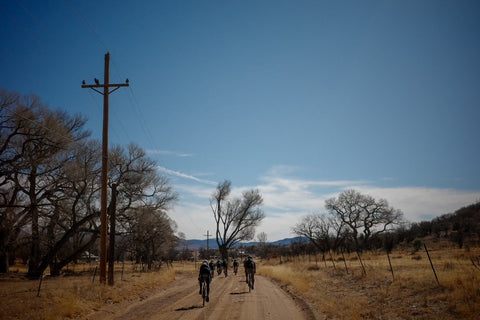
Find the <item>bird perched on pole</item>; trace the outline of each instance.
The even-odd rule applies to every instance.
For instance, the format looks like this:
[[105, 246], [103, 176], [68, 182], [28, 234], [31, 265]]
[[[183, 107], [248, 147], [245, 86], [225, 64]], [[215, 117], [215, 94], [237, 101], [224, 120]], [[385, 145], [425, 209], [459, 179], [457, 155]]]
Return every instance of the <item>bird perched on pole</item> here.
[[98, 79], [96, 77], [94, 80], [97, 85], [101, 84], [100, 83]]

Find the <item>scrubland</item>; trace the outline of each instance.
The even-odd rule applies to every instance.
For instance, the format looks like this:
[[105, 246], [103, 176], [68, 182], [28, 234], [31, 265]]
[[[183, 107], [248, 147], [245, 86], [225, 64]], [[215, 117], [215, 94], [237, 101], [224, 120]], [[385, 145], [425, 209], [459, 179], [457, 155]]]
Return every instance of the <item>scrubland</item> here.
[[10, 274], [0, 277], [0, 319], [43, 319], [47, 320], [54, 319], [64, 319], [81, 317], [93, 311], [97, 310], [105, 304], [112, 304], [135, 298], [166, 285], [175, 280], [175, 270], [182, 270], [182, 266], [171, 268], [164, 267], [157, 271], [149, 272], [140, 272], [129, 264], [125, 264], [122, 278], [122, 264], [116, 265], [115, 282], [114, 286], [103, 285], [98, 282], [98, 272], [94, 282], [92, 282], [95, 267], [91, 265], [84, 265], [80, 264], [75, 266], [75, 270], [70, 269], [65, 275], [57, 277], [46, 277], [42, 280], [40, 293], [37, 297], [40, 281], [26, 280], [22, 275], [27, 271], [23, 265], [12, 266]]
[[[345, 254], [345, 262], [340, 254], [323, 260], [321, 255], [304, 255], [263, 260], [257, 260], [257, 272], [278, 282], [284, 289], [301, 298], [309, 305], [317, 319], [479, 319], [480, 309], [480, 270], [471, 261], [480, 262], [480, 248], [462, 249], [438, 245], [428, 249], [438, 278], [438, 284], [426, 253], [423, 249], [415, 252], [411, 249], [394, 250], [390, 255], [393, 275], [385, 252], [366, 252], [361, 255], [366, 274], [362, 270], [359, 258], [355, 253]], [[11, 267], [11, 274], [0, 276], [0, 319], [55, 319], [82, 318], [105, 305], [118, 303], [127, 300], [138, 300], [174, 281], [177, 275], [184, 273], [193, 276], [197, 275], [194, 263], [174, 263], [173, 268], [162, 267], [159, 271], [141, 272], [126, 264], [122, 280], [121, 270], [123, 265], [116, 265], [115, 286], [99, 285], [98, 275], [92, 283], [94, 265], [77, 265], [62, 276], [53, 278], [47, 276], [43, 280], [39, 297], [37, 297], [39, 282], [24, 279], [22, 275], [26, 271], [23, 266]]]
[[361, 257], [367, 274], [364, 273], [358, 256], [354, 253], [345, 255], [345, 262], [340, 254], [324, 260], [321, 255], [299, 256], [287, 259], [283, 257], [261, 261], [258, 268], [258, 273], [276, 280], [287, 289], [307, 302], [318, 319], [480, 319], [480, 270], [472, 264], [471, 258], [476, 259], [480, 258], [480, 248], [469, 249], [439, 248], [433, 250], [429, 248], [430, 256], [438, 278], [438, 284], [426, 253], [421, 250], [414, 253], [409, 249], [393, 251], [390, 255], [393, 272], [393, 276], [385, 252], [364, 253]]

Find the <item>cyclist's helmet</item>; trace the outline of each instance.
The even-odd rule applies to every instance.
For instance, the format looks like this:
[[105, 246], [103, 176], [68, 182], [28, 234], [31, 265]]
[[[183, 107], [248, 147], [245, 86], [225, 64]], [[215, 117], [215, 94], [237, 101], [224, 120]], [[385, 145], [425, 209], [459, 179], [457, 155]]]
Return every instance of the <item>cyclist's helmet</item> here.
[[203, 264], [208, 265], [208, 261], [206, 259], [205, 261], [204, 259]]

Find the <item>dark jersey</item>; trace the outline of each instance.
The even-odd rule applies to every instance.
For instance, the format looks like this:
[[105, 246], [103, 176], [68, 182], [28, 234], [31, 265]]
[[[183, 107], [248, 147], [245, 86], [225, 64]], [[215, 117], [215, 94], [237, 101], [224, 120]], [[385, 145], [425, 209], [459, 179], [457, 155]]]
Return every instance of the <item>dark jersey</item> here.
[[249, 259], [250, 260], [246, 260], [244, 263], [244, 268], [247, 269], [253, 269], [255, 268], [255, 264], [254, 261]]
[[199, 275], [200, 276], [210, 276], [211, 272], [211, 271], [208, 265], [202, 264], [200, 268]]

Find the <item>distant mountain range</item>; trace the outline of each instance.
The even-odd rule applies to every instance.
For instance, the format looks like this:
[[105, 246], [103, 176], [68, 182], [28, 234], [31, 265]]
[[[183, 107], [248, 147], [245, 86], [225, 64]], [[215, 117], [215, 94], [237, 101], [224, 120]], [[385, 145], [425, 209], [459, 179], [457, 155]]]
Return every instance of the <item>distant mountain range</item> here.
[[[207, 239], [202, 240], [194, 239], [190, 240], [179, 240], [177, 246], [177, 250], [183, 250], [187, 249], [188, 250], [197, 251], [201, 249], [207, 249]], [[281, 246], [285, 245], [289, 245], [293, 243], [303, 243], [308, 242], [308, 239], [304, 237], [294, 237], [292, 238], [285, 238], [281, 240], [265, 243], [268, 245]], [[243, 242], [236, 245], [235, 247], [247, 247], [257, 245], [260, 243], [253, 240], [253, 242]], [[215, 239], [210, 239], [208, 245], [209, 249], [219, 249]]]

